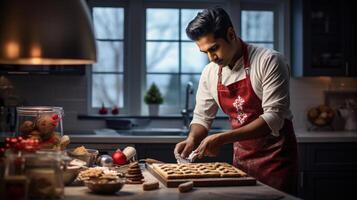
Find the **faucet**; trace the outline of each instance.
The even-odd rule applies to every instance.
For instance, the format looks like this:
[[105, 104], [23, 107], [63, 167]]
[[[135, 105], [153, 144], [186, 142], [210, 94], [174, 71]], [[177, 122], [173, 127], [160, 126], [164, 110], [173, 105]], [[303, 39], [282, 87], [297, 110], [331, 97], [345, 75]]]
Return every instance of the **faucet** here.
[[188, 82], [186, 86], [185, 101], [185, 107], [181, 112], [183, 119], [183, 129], [188, 130], [190, 121], [191, 113], [192, 115], [193, 109], [191, 108], [189, 108], [190, 101], [190, 97], [193, 93], [194, 92], [193, 88], [193, 84], [192, 82]]

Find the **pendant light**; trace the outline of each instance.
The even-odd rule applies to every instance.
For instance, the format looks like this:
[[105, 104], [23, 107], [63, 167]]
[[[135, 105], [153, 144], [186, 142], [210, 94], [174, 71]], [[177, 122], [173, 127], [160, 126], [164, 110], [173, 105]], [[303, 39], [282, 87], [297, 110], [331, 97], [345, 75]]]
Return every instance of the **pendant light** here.
[[84, 0], [0, 0], [0, 64], [48, 65], [62, 65], [85, 64], [90, 64], [96, 62], [96, 49], [93, 28], [88, 8]]

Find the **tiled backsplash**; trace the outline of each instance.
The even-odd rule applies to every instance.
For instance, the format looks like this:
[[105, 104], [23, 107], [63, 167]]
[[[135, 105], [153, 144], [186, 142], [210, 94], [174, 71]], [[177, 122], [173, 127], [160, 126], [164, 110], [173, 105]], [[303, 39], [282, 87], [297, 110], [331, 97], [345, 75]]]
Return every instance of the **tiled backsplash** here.
[[[10, 83], [14, 85], [14, 94], [18, 95], [24, 99], [26, 105], [40, 105], [59, 106], [63, 107], [65, 112], [64, 123], [64, 128], [66, 131], [83, 130], [91, 130], [105, 127], [105, 122], [101, 120], [78, 120], [76, 115], [86, 113], [87, 105], [87, 80], [85, 76], [12, 76], [10, 77], [0, 78], [0, 80], [10, 79]], [[340, 78], [319, 77], [315, 78], [291, 78], [291, 108], [294, 115], [294, 126], [299, 129], [306, 129], [306, 119], [305, 114], [308, 107], [315, 106], [324, 103], [324, 91], [329, 90], [357, 90], [357, 78]], [[180, 122], [175, 122], [174, 124], [180, 125]], [[226, 125], [226, 122], [221, 122], [222, 124]], [[156, 125], [161, 123], [152, 123]]]

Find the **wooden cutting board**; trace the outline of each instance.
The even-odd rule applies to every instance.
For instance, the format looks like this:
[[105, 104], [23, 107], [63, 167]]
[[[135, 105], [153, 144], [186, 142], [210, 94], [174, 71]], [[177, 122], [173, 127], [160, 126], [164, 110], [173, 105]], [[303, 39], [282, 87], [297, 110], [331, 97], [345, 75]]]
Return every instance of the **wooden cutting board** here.
[[177, 187], [182, 183], [190, 181], [193, 181], [195, 187], [205, 187], [226, 186], [247, 186], [256, 185], [256, 179], [252, 177], [247, 176], [245, 177], [240, 177], [224, 178], [220, 177], [214, 178], [205, 178], [183, 179], [167, 179], [155, 170], [151, 164], [146, 164], [146, 168], [150, 173], [167, 187], [171, 188], [173, 187]]

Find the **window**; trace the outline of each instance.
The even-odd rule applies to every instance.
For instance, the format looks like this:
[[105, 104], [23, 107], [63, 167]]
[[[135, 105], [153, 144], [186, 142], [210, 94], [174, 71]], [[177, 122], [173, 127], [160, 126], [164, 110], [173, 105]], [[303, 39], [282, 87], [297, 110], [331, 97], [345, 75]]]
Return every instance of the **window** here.
[[194, 106], [195, 95], [202, 70], [209, 61], [206, 55], [200, 52], [196, 44], [187, 37], [185, 31], [186, 26], [197, 14], [203, 8], [213, 7], [218, 4], [229, 12], [233, 23], [244, 40], [251, 43], [276, 49], [288, 55], [288, 39], [283, 36], [288, 36], [288, 30], [283, 27], [288, 24], [287, 11], [289, 7], [285, 0], [259, 0], [252, 2], [248, 0], [232, 1], [217, 1], [205, 0], [199, 1], [187, 0], [183, 1], [151, 0], [124, 1], [120, 0], [87, 0], [92, 13], [97, 45], [97, 61], [90, 69], [90, 73], [87, 73], [89, 82], [88, 105], [89, 113], [97, 113], [97, 109], [104, 103], [106, 107], [119, 106], [121, 114], [140, 115], [147, 113], [147, 107], [144, 102], [144, 94], [152, 83], [156, 83], [164, 97], [164, 103], [160, 109], [160, 114], [179, 114], [184, 107], [186, 85], [189, 81], [193, 83], [195, 93], [190, 98], [190, 108]]
[[94, 27], [96, 37], [97, 51], [98, 56], [97, 61], [92, 68], [91, 81], [92, 79], [91, 104], [91, 108], [98, 108], [103, 104], [109, 107], [117, 106], [122, 107], [124, 101], [123, 97], [124, 79], [124, 16], [124, 8], [108, 7], [93, 7], [92, 11]]
[[[201, 53], [195, 43], [193, 42], [186, 36], [185, 29], [187, 25], [197, 14], [199, 10], [195, 9], [177, 9], [155, 8], [148, 8], [146, 11], [146, 87], [148, 88], [153, 83], [157, 84], [161, 91], [164, 97], [164, 107], [173, 108], [175, 113], [179, 113], [184, 105], [185, 91], [186, 85], [189, 81], [193, 83], [195, 89], [197, 88], [200, 75], [204, 67], [208, 62], [207, 56]], [[191, 105], [193, 105], [194, 98], [191, 98]], [[169, 112], [170, 112], [170, 109], [164, 109]]]
[[241, 35], [243, 40], [248, 43], [266, 47], [269, 48], [274, 49], [274, 11], [248, 10], [242, 10], [241, 15], [241, 30], [242, 34]]
[[282, 0], [272, 0], [266, 1], [262, 0], [258, 0], [255, 2], [251, 2], [248, 0], [242, 0], [241, 5], [240, 19], [241, 35], [242, 39], [247, 42], [255, 45], [262, 46], [280, 51], [282, 53], [289, 59], [289, 42], [287, 42], [289, 39], [289, 32], [288, 28], [289, 20], [289, 5], [286, 1]]

